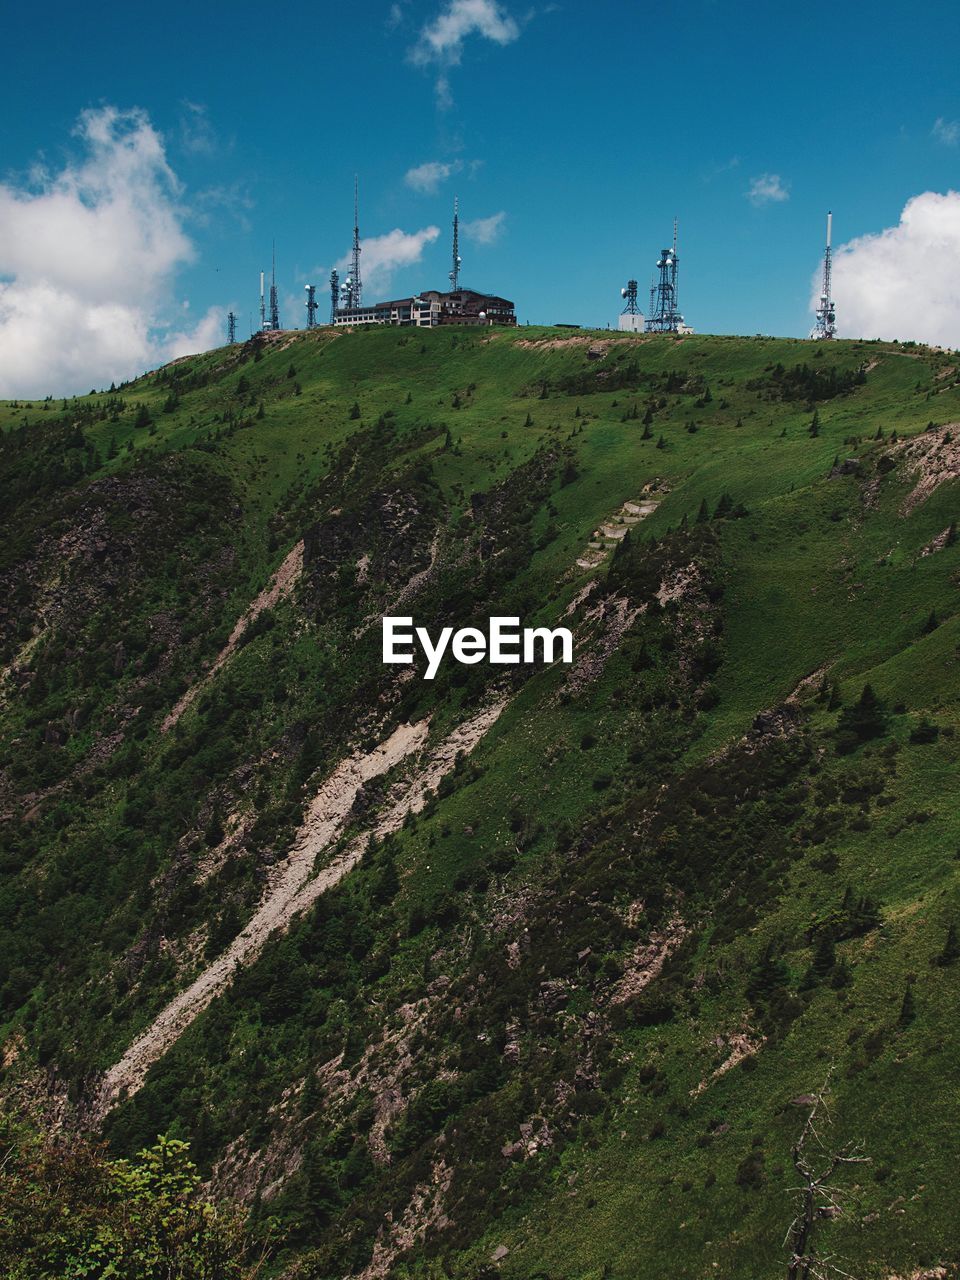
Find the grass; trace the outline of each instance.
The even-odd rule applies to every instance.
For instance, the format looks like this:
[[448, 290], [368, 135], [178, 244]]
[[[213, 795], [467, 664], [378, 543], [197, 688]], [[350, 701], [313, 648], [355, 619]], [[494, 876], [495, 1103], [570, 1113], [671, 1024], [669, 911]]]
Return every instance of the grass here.
[[[316, 1275], [359, 1271], [386, 1209], [399, 1216], [444, 1150], [457, 1155], [448, 1229], [420, 1242], [394, 1275], [476, 1277], [503, 1243], [502, 1276], [623, 1280], [673, 1274], [747, 1280], [782, 1269], [793, 1182], [790, 1148], [806, 1113], [791, 1101], [831, 1077], [834, 1140], [862, 1139], [872, 1162], [851, 1174], [847, 1213], [823, 1237], [865, 1279], [960, 1258], [950, 1187], [957, 1158], [955, 970], [933, 963], [959, 910], [957, 544], [922, 553], [958, 517], [955, 479], [904, 517], [912, 475], [880, 464], [891, 442], [960, 419], [949, 354], [891, 344], [588, 334], [558, 346], [556, 329], [511, 331], [321, 331], [187, 359], [120, 389], [64, 402], [0, 404], [15, 551], [9, 573], [18, 613], [4, 636], [6, 662], [37, 632], [30, 677], [3, 705], [8, 786], [36, 809], [3, 849], [3, 1033], [25, 1044], [14, 1090], [51, 1065], [74, 1100], [204, 961], [205, 940], [229, 902], [242, 920], [288, 845], [313, 783], [355, 742], [373, 744], [383, 723], [430, 713], [438, 737], [485, 693], [486, 672], [398, 689], [379, 668], [377, 628], [357, 639], [358, 622], [386, 610], [423, 558], [388, 515], [396, 506], [439, 531], [439, 567], [413, 608], [430, 623], [516, 610], [529, 622], [554, 619], [593, 576], [574, 562], [599, 524], [654, 484], [661, 505], [630, 533], [638, 622], [592, 682], [572, 694], [560, 669], [526, 672], [509, 707], [460, 773], [389, 845], [400, 882], [394, 897], [377, 897], [383, 847], [204, 1015], [112, 1122], [111, 1141], [125, 1151], [164, 1128], [191, 1137], [206, 1170], [237, 1141], [270, 1186], [291, 1254], [308, 1252]], [[232, 660], [168, 738], [158, 725], [180, 691], [201, 672], [295, 541], [306, 533], [321, 547], [296, 594]], [[385, 1165], [354, 1176], [379, 1081], [359, 1069], [365, 1044], [412, 1109], [433, 1080], [471, 1088]], [[691, 936], [654, 985], [670, 1004], [661, 1020], [611, 1013], [617, 972], [673, 909], [687, 920]], [[817, 924], [838, 909], [847, 885], [880, 903], [882, 926], [835, 943], [853, 981], [807, 983]], [[851, 706], [870, 682], [888, 712], [883, 734], [845, 757], [835, 753], [838, 702]], [[768, 742], [738, 753], [757, 716], [794, 695], [807, 755], [783, 762]], [[699, 565], [705, 594], [658, 610], [639, 579], [659, 554], [674, 568]], [[860, 380], [830, 399], [783, 399], [781, 374], [799, 365]], [[318, 1225], [298, 1157], [308, 1147], [330, 1162], [336, 1208]], [[298, 1091], [343, 1050], [350, 1088], [301, 1115]], [[208, 881], [197, 875], [212, 831], [235, 814], [249, 820], [245, 836]], [[768, 944], [785, 965], [780, 1014], [748, 991]], [[530, 1160], [507, 1160], [500, 1151], [538, 1116], [551, 1126], [554, 1142]], [[422, 1039], [399, 1067], [384, 1036], [423, 1002]], [[481, 1057], [509, 1031], [521, 1043], [519, 1068]], [[718, 667], [702, 680], [689, 673], [707, 635], [721, 653]], [[741, 1032], [757, 1049], [744, 1064], [713, 1076]], [[81, 531], [108, 527], [102, 561], [82, 550]], [[569, 990], [568, 1004], [545, 1011], [544, 984]], [[712, 518], [723, 494], [747, 510], [740, 518]], [[665, 795], [677, 797], [669, 824], [649, 834]], [[897, 1021], [907, 985], [916, 998], [913, 1022]], [[910, 737], [925, 716], [940, 735], [925, 744]], [[355, 581], [361, 552], [375, 565], [366, 588]], [[70, 612], [56, 609], [56, 583], [72, 592]]]

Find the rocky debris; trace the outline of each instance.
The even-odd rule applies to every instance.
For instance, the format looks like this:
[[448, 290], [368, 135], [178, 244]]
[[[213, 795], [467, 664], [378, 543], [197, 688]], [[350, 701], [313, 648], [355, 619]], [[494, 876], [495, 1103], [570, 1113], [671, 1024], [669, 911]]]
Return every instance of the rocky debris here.
[[604, 599], [586, 612], [583, 626], [574, 648], [574, 659], [564, 686], [569, 693], [577, 694], [599, 678], [611, 656], [619, 645], [624, 635], [642, 611], [640, 607], [631, 607], [629, 601], [621, 596]]
[[718, 1050], [728, 1054], [715, 1069], [691, 1091], [691, 1097], [697, 1097], [707, 1089], [710, 1084], [737, 1066], [747, 1058], [755, 1055], [766, 1041], [766, 1036], [753, 1037], [749, 1030], [716, 1037], [712, 1044]]
[[532, 340], [528, 339], [521, 339], [514, 344], [520, 348], [543, 351], [566, 350], [579, 347], [585, 348], [586, 358], [596, 360], [602, 358], [614, 347], [620, 345], [629, 345], [645, 341], [643, 338], [608, 338], [598, 339], [584, 335], [572, 335], [568, 337]]
[[792, 736], [799, 730], [802, 720], [802, 714], [797, 706], [789, 703], [785, 703], [777, 707], [759, 712], [741, 743], [751, 747], [763, 746], [776, 739], [784, 739]]
[[273, 608], [291, 593], [303, 568], [304, 543], [300, 540], [287, 555], [273, 576], [268, 586], [257, 595], [236, 623], [227, 642], [208, 671], [185, 691], [161, 724], [161, 732], [166, 733], [175, 726], [182, 715], [234, 653], [245, 631], [265, 610]]
[[563, 615], [565, 618], [573, 615], [576, 611], [590, 596], [594, 591], [597, 586], [597, 580], [594, 579], [585, 584], [575, 595], [565, 609]]
[[548, 1122], [543, 1116], [537, 1116], [519, 1125], [520, 1138], [515, 1141], [506, 1143], [501, 1149], [501, 1154], [509, 1160], [520, 1156], [524, 1161], [532, 1158], [540, 1152], [553, 1146], [554, 1138]]
[[54, 630], [70, 635], [81, 629], [94, 611], [124, 595], [147, 578], [159, 544], [178, 528], [180, 505], [196, 488], [192, 475], [184, 470], [184, 460], [168, 455], [149, 469], [130, 469], [95, 479], [82, 490], [82, 501], [49, 524], [49, 532], [41, 536], [30, 558], [0, 578], [0, 597], [26, 599], [22, 592], [15, 590], [15, 580], [26, 586], [29, 602], [10, 612], [0, 605], [0, 630], [6, 639], [11, 627], [21, 627], [24, 615], [32, 620], [34, 635], [13, 661], [22, 666], [42, 635]]
[[439, 529], [434, 535], [431, 541], [429, 551], [429, 560], [426, 566], [419, 570], [406, 582], [388, 608], [389, 612], [396, 613], [420, 592], [422, 588], [428, 584], [435, 574], [437, 566], [440, 541]]
[[657, 601], [663, 606], [680, 601], [698, 592], [702, 582], [702, 571], [700, 566], [694, 561], [686, 565], [676, 567], [662, 582], [656, 594]]
[[272, 932], [288, 928], [291, 921], [346, 875], [361, 860], [371, 834], [378, 839], [399, 829], [408, 813], [418, 813], [461, 753], [469, 754], [500, 715], [507, 701], [501, 698], [452, 731], [409, 778], [398, 798], [382, 810], [368, 830], [354, 839], [314, 876], [316, 859], [339, 838], [350, 815], [358, 790], [368, 780], [384, 774], [424, 747], [428, 735], [429, 721], [402, 725], [372, 751], [346, 758], [325, 781], [307, 810], [306, 817], [286, 859], [276, 867], [260, 906], [230, 945], [186, 989], [177, 994], [101, 1080], [90, 1108], [92, 1122], [99, 1123], [118, 1101], [135, 1093], [142, 1085], [150, 1067], [163, 1056], [192, 1022], [230, 982], [238, 966], [249, 964], [259, 955]]
[[829, 664], [817, 669], [801, 679], [785, 701], [788, 706], [799, 705], [806, 696], [815, 691], [825, 678], [830, 668]]
[[667, 960], [688, 935], [689, 930], [678, 915], [674, 914], [662, 929], [653, 930], [646, 941], [638, 944], [625, 964], [623, 974], [618, 980], [610, 997], [610, 1004], [615, 1005], [622, 1004], [636, 997], [660, 975]]
[[957, 1276], [957, 1268], [949, 1269], [945, 1266], [938, 1266], [931, 1268], [922, 1268], [914, 1270], [907, 1276], [896, 1274], [889, 1274], [884, 1280], [947, 1280]]
[[304, 540], [304, 564], [312, 584], [326, 596], [336, 588], [342, 565], [353, 564], [358, 566], [357, 582], [373, 592], [387, 588], [387, 593], [399, 591], [421, 572], [432, 567], [436, 549], [433, 521], [414, 492], [404, 488], [389, 488], [369, 493], [350, 509], [333, 508], [306, 532]]
[[906, 467], [916, 478], [915, 486], [903, 502], [900, 513], [906, 517], [937, 490], [943, 483], [960, 478], [960, 422], [954, 422], [898, 442], [884, 456], [905, 463]]
[[391, 1080], [377, 1090], [374, 1097], [375, 1115], [368, 1134], [368, 1147], [373, 1161], [382, 1166], [390, 1163], [391, 1158], [386, 1139], [387, 1130], [398, 1116], [405, 1110], [406, 1102], [402, 1091], [398, 1084]]
[[956, 531], [953, 526], [949, 526], [922, 548], [920, 554], [922, 558], [938, 552], [942, 550], [951, 543], [951, 537], [956, 538]]
[[832, 467], [829, 473], [830, 478], [853, 475], [859, 477], [864, 476], [864, 470], [859, 458], [850, 457], [845, 459]]
[[428, 1231], [442, 1230], [451, 1225], [443, 1210], [444, 1202], [453, 1179], [453, 1169], [441, 1158], [433, 1163], [429, 1181], [417, 1184], [406, 1207], [397, 1221], [389, 1210], [375, 1242], [370, 1262], [354, 1280], [381, 1280], [389, 1275], [397, 1259], [423, 1240]]

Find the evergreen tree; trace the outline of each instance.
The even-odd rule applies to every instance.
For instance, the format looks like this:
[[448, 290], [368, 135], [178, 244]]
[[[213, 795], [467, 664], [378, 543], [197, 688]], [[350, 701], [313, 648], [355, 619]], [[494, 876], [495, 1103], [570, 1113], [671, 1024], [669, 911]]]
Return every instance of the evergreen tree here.
[[836, 954], [833, 934], [828, 928], [821, 932], [816, 946], [811, 964], [811, 971], [819, 979], [826, 977], [834, 968], [836, 964]]
[[960, 955], [960, 940], [955, 922], [951, 922], [948, 928], [944, 946], [935, 962], [941, 966], [946, 966], [954, 962]]
[[837, 750], [842, 754], [853, 750], [862, 743], [883, 735], [887, 726], [887, 715], [880, 700], [868, 683], [864, 687], [858, 701], [851, 707], [844, 707], [838, 716], [837, 735]]
[[912, 987], [909, 983], [905, 989], [898, 1019], [898, 1023], [900, 1027], [905, 1027], [910, 1025], [914, 1020], [916, 1016], [916, 1008]]

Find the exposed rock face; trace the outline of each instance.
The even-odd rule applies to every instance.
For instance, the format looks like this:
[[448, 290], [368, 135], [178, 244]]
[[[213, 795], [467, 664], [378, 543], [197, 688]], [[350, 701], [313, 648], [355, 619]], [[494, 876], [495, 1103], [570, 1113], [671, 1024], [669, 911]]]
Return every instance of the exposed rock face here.
[[[368, 835], [356, 838], [311, 880], [317, 858], [337, 839], [344, 827], [364, 782], [383, 775], [424, 746], [428, 735], [428, 721], [401, 726], [371, 752], [349, 756], [324, 782], [309, 808], [303, 825], [285, 862], [280, 866], [259, 908], [225, 951], [189, 987], [177, 995], [102, 1079], [91, 1109], [93, 1121], [100, 1121], [117, 1102], [140, 1089], [147, 1073], [194, 1020], [230, 982], [238, 965], [248, 964], [259, 955], [273, 931], [288, 928], [290, 921], [348, 873], [362, 857]], [[453, 766], [460, 753], [468, 754], [496, 720], [506, 704], [501, 699], [458, 727], [436, 748], [374, 825], [373, 832], [380, 837], [398, 829], [408, 813], [422, 810], [427, 794]]]
[[662, 929], [654, 930], [646, 941], [637, 945], [624, 970], [610, 998], [612, 1004], [622, 1004], [636, 997], [660, 975], [668, 958], [683, 941], [689, 931], [678, 915], [674, 915]]
[[266, 588], [257, 595], [236, 623], [226, 644], [204, 676], [189, 687], [162, 722], [161, 731], [165, 733], [174, 727], [181, 716], [234, 653], [243, 635], [265, 610], [274, 608], [283, 599], [290, 595], [300, 575], [303, 566], [304, 544], [300, 540], [287, 555]]
[[934, 493], [943, 483], [960, 478], [960, 422], [952, 422], [944, 426], [898, 442], [890, 451], [889, 456], [904, 463], [906, 470], [913, 473], [916, 483], [902, 505], [901, 514], [907, 516]]

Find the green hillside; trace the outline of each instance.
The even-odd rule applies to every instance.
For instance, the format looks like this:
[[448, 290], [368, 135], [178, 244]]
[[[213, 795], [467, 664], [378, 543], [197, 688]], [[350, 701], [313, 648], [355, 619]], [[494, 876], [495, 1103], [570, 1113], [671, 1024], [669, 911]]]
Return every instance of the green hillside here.
[[[1, 404], [3, 833], [0, 872], [0, 1089], [8, 1115], [78, 1143], [101, 1132], [111, 1155], [131, 1157], [163, 1134], [186, 1141], [213, 1197], [240, 1203], [277, 1276], [618, 1280], [785, 1275], [798, 1176], [791, 1154], [818, 1093], [819, 1163], [854, 1150], [869, 1161], [840, 1165], [830, 1180], [838, 1207], [815, 1220], [814, 1248], [859, 1278], [956, 1274], [960, 1236], [951, 1176], [960, 1158], [960, 806], [960, 542], [960, 370], [953, 354], [907, 344], [576, 333], [536, 329], [277, 333], [177, 362], [130, 384], [71, 400]], [[503, 615], [575, 630], [573, 666], [443, 664], [436, 679], [381, 662], [381, 615], [408, 614], [433, 633]], [[39, 1232], [22, 1276], [142, 1273], [71, 1269], [91, 1223], [71, 1209], [57, 1245]], [[0, 1255], [25, 1245], [9, 1228]]]

